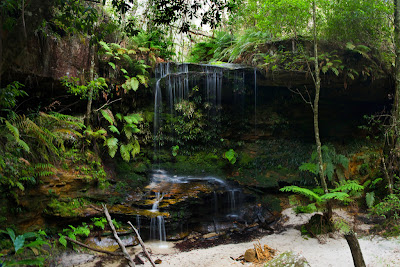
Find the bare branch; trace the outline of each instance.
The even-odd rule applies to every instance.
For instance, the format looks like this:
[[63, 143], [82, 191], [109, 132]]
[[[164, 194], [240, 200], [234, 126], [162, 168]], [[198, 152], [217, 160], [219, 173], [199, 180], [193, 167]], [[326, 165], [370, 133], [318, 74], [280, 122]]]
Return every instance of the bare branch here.
[[136, 228], [132, 225], [130, 221], [126, 222], [131, 226], [134, 231], [135, 232], [139, 242], [142, 247], [143, 250], [145, 254], [151, 263], [153, 267], [155, 267], [155, 264], [150, 255], [147, 251], [143, 242]]
[[87, 245], [76, 240], [74, 240], [66, 236], [65, 235], [65, 239], [80, 246], [81, 246], [94, 251], [103, 253], [108, 254], [114, 256], [124, 256], [124, 254], [122, 253], [113, 252], [96, 248], [91, 247]]
[[311, 99], [311, 97], [307, 88], [304, 88], [307, 90], [305, 90], [308, 96], [309, 101], [308, 99], [307, 101], [306, 99], [303, 94], [302, 94], [298, 88], [295, 89], [297, 90], [294, 90], [289, 87], [288, 86], [288, 90], [295, 94], [301, 95], [300, 96], [305, 103], [310, 105], [312, 109], [313, 110], [314, 110], [313, 105]]
[[114, 99], [116, 100], [110, 101], [108, 100], [106, 103], [99, 108], [93, 111], [97, 112], [102, 109], [106, 106], [118, 101], [120, 101], [123, 99], [121, 98], [117, 99]]
[[125, 258], [128, 262], [128, 265], [132, 267], [136, 266], [135, 265], [135, 264], [130, 256], [118, 235], [114, 226], [110, 215], [107, 209], [106, 205], [103, 204], [103, 207], [106, 218], [110, 226], [115, 238], [123, 253]]

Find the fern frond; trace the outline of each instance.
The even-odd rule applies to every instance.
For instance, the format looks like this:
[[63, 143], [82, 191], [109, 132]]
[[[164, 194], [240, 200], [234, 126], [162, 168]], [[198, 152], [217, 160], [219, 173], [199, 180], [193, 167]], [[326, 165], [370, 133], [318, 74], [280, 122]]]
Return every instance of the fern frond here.
[[329, 181], [332, 181], [333, 176], [335, 169], [335, 167], [331, 162], [327, 162], [325, 168], [325, 173]]
[[351, 202], [352, 200], [348, 194], [344, 192], [332, 192], [325, 194], [321, 196], [321, 200], [328, 201], [326, 200], [334, 199], [345, 202]]
[[109, 154], [113, 159], [118, 149], [118, 139], [113, 137], [106, 139], [105, 143], [108, 148], [109, 152]]
[[140, 114], [131, 114], [123, 117], [123, 119], [127, 122], [125, 123], [132, 124], [136, 124], [140, 122], [141, 121], [143, 121], [143, 119]]
[[282, 188], [281, 187], [280, 191], [285, 192], [291, 192], [299, 194], [307, 197], [318, 202], [320, 202], [322, 198], [312, 191], [306, 188], [302, 188], [297, 186], [286, 186]]
[[116, 118], [120, 121], [124, 120], [123, 119], [123, 117], [121, 113], [117, 113], [115, 116], [115, 118]]
[[129, 144], [122, 144], [120, 147], [120, 152], [121, 156], [125, 161], [129, 162], [130, 158], [130, 153], [133, 149], [133, 144], [131, 143], [127, 143]]
[[119, 136], [120, 133], [118, 129], [113, 125], [109, 125], [109, 130], [114, 133], [117, 133]]
[[140, 153], [140, 145], [138, 141], [139, 140], [135, 140], [133, 144], [133, 148], [131, 152], [132, 158], [133, 158], [138, 154]]
[[19, 140], [20, 136], [18, 128], [13, 125], [8, 121], [6, 119], [5, 124], [6, 122], [6, 126], [9, 131], [17, 141]]
[[357, 181], [352, 180], [341, 184], [336, 188], [331, 191], [334, 192], [340, 192], [338, 191], [347, 192], [359, 192], [364, 190], [364, 186], [360, 185]]
[[111, 110], [107, 109], [102, 109], [101, 111], [100, 109], [102, 116], [103, 114], [103, 117], [111, 124], [109, 125], [114, 125], [115, 123], [115, 119], [113, 115]]
[[51, 112], [47, 113], [41, 112], [40, 115], [46, 117], [51, 118], [59, 122], [60, 122], [71, 125], [76, 127], [80, 130], [85, 128], [85, 126], [80, 118], [75, 117], [75, 116], [63, 114], [55, 112]]
[[27, 143], [20, 139], [17, 141], [17, 142], [19, 146], [25, 150], [26, 152], [30, 153], [30, 148]]
[[299, 166], [299, 170], [302, 171], [307, 171], [312, 173], [316, 175], [317, 175], [319, 171], [318, 166], [317, 164], [309, 162], [305, 162], [307, 163], [303, 163]]

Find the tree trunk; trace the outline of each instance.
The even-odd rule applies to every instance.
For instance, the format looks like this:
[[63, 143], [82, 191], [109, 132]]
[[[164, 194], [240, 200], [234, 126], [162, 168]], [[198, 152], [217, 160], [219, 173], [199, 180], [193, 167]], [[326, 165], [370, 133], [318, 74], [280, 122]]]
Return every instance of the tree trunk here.
[[[392, 136], [392, 144], [389, 144], [390, 149], [388, 155], [388, 161], [395, 160], [397, 161], [400, 149], [399, 139], [400, 113], [400, 0], [394, 0], [394, 36], [395, 58], [395, 68], [394, 72], [395, 84], [395, 93], [394, 102], [392, 110], [392, 125], [391, 125], [393, 133]], [[388, 188], [393, 191], [393, 180], [394, 174], [392, 171], [390, 174], [390, 179], [388, 179]]]
[[[320, 85], [321, 81], [320, 77], [318, 59], [317, 31], [316, 24], [316, 0], [313, 0], [313, 28], [314, 50], [314, 71], [315, 95], [313, 109], [314, 121], [314, 125], [315, 139], [317, 148], [318, 160], [318, 166], [321, 183], [324, 193], [329, 193], [324, 173], [324, 168], [322, 154], [322, 147], [320, 139], [319, 128], [318, 115], [320, 91]], [[332, 206], [330, 200], [327, 203], [327, 217], [330, 222], [332, 215]]]
[[2, 76], [3, 68], [2, 70], [3, 62], [3, 24], [4, 12], [2, 11], [0, 11], [0, 16], [1, 14], [0, 21], [0, 88], [2, 88]]
[[344, 235], [347, 242], [351, 250], [352, 255], [354, 264], [355, 267], [364, 267], [366, 266], [364, 261], [362, 253], [358, 240], [353, 231], [350, 231], [350, 232]]
[[[90, 119], [92, 107], [93, 97], [93, 86], [90, 86], [88, 96], [88, 100], [86, 109], [85, 120], [85, 125], [88, 126], [90, 125]], [[90, 81], [92, 81], [94, 80], [94, 76], [95, 54], [95, 50], [93, 45], [91, 49], [91, 55], [90, 74]]]

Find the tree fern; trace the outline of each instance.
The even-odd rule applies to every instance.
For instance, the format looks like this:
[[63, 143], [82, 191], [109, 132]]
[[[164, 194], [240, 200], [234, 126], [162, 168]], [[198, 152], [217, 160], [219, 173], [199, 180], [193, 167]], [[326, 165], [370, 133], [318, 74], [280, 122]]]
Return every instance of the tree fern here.
[[286, 186], [282, 188], [281, 187], [280, 191], [285, 192], [291, 192], [299, 194], [307, 197], [314, 201], [319, 202], [322, 200], [320, 196], [319, 196], [311, 190], [307, 189], [308, 188], [303, 188], [296, 186]]
[[364, 190], [364, 186], [360, 185], [357, 181], [351, 180], [349, 181], [343, 182], [339, 184], [338, 184], [336, 188], [331, 191], [334, 192], [340, 192], [338, 191], [347, 192], [359, 192]]
[[351, 202], [352, 200], [348, 194], [344, 192], [330, 192], [321, 196], [321, 200], [322, 200], [326, 201], [331, 199], [335, 199], [339, 201], [347, 202]]

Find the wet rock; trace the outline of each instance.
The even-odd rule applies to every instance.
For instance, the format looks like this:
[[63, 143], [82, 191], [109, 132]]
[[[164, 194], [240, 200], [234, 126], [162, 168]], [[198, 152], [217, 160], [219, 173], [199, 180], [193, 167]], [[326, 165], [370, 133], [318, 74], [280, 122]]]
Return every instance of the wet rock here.
[[218, 234], [214, 232], [213, 232], [206, 234], [201, 237], [205, 239], [210, 239], [215, 238], [219, 235]]
[[310, 266], [306, 259], [301, 255], [295, 253], [291, 251], [287, 251], [279, 255], [265, 264], [264, 267], [282, 267], [286, 266], [299, 267], [308, 267]]

